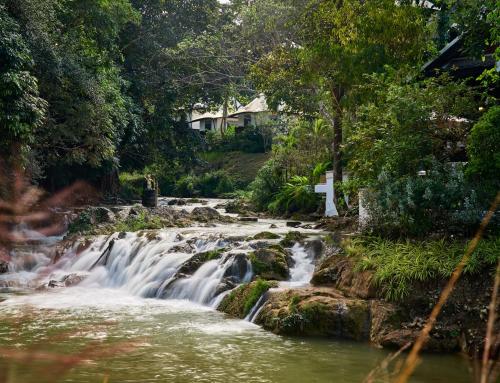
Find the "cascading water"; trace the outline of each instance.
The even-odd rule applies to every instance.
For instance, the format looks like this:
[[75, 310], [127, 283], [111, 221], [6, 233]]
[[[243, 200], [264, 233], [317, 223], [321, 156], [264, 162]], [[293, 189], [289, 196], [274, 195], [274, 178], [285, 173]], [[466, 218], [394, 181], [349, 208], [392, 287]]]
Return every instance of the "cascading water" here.
[[308, 285], [311, 279], [314, 272], [315, 267], [314, 260], [302, 245], [297, 243], [291, 248], [292, 254], [292, 258], [294, 261], [294, 266], [290, 270], [290, 281], [284, 283], [282, 284], [291, 287], [298, 287]]
[[[145, 298], [185, 300], [212, 307], [217, 307], [225, 295], [242, 283], [250, 282], [253, 276], [251, 263], [247, 256], [259, 243], [251, 238], [256, 234], [278, 224], [281, 228], [275, 227], [274, 231], [282, 233], [288, 231], [284, 222], [259, 222], [254, 224], [230, 225], [223, 227], [193, 227], [185, 229], [169, 229], [136, 233], [116, 233], [110, 236], [102, 236], [94, 239], [90, 246], [76, 243], [62, 255], [54, 265], [50, 252], [39, 250], [44, 238], [37, 238], [38, 245], [32, 249], [23, 249], [23, 254], [18, 257], [14, 256], [9, 266], [11, 273], [0, 276], [0, 286], [10, 278], [17, 279], [18, 286], [37, 287], [44, 284], [52, 287], [60, 285], [71, 286], [67, 276], [77, 276], [73, 279], [83, 287], [117, 289], [129, 294]], [[290, 250], [295, 265], [290, 269], [291, 277], [289, 282], [284, 282], [282, 287], [300, 286], [308, 283], [315, 267], [302, 246], [297, 245]], [[247, 319], [251, 321], [258, 315], [259, 308], [266, 300], [263, 296], [251, 311]], [[49, 246], [58, 241], [46, 239], [44, 245]], [[212, 253], [205, 257], [201, 256], [208, 252]]]
[[[58, 271], [51, 276], [59, 278], [70, 273], [86, 274], [86, 279], [81, 285], [91, 287], [105, 287], [122, 289], [133, 295], [149, 298], [180, 299], [207, 305], [215, 305], [218, 295], [237, 284], [251, 281], [252, 275], [251, 264], [237, 252], [223, 252], [227, 243], [219, 238], [196, 239], [186, 238], [174, 231], [160, 231], [152, 237], [130, 233], [120, 236], [102, 237], [95, 241], [92, 246], [77, 256], [74, 249], [58, 262]], [[185, 270], [200, 254], [219, 251], [222, 253], [219, 258], [200, 263], [199, 267], [192, 266], [192, 270]]]
[[[300, 287], [308, 285], [314, 272], [315, 266], [312, 258], [301, 244], [297, 243], [291, 249], [294, 265], [290, 270], [290, 280], [285, 282], [281, 282], [279, 288], [289, 288]], [[267, 299], [267, 292], [262, 295], [246, 317], [245, 320], [249, 321], [253, 323], [257, 318]]]

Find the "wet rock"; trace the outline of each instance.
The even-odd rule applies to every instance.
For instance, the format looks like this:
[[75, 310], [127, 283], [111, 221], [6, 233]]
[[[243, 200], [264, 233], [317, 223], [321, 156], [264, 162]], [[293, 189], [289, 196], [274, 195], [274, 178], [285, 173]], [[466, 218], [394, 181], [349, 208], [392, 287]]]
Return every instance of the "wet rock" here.
[[185, 200], [181, 199], [173, 199], [169, 201], [168, 200], [168, 205], [171, 206], [183, 206], [187, 205], [187, 202]]
[[235, 317], [243, 319], [247, 315], [263, 294], [267, 292], [270, 289], [278, 286], [278, 282], [274, 281], [268, 281], [258, 280], [247, 284], [241, 285], [229, 293], [222, 301], [218, 308], [219, 311], [223, 312]]
[[237, 282], [241, 282], [244, 278], [249, 270], [248, 269], [248, 262], [245, 254], [236, 254], [230, 267], [225, 271], [224, 277], [234, 277]]
[[221, 219], [221, 215], [220, 214], [216, 209], [209, 207], [195, 207], [191, 213], [191, 217], [195, 220], [199, 222], [207, 222], [219, 220]]
[[316, 239], [306, 243], [304, 247], [309, 256], [316, 260], [320, 258], [322, 256], [324, 249], [324, 242], [320, 239]]
[[55, 288], [64, 287], [64, 284], [58, 281], [54, 280], [51, 280], [49, 281], [47, 286], [50, 288]]
[[256, 319], [256, 323], [260, 324], [265, 328], [277, 334], [290, 335], [331, 337], [340, 339], [363, 340], [368, 340], [370, 335], [370, 313], [368, 301], [345, 298], [337, 290], [326, 288], [301, 288], [303, 289], [273, 290], [269, 292], [267, 301]]
[[239, 217], [238, 220], [242, 222], [258, 222], [258, 217]]
[[277, 234], [265, 231], [257, 234], [252, 238], [255, 240], [263, 240], [261, 239], [269, 240], [278, 239], [281, 237]]
[[306, 237], [307, 239], [307, 236], [302, 233], [298, 231], [289, 231], [285, 236], [280, 242], [281, 245], [285, 247], [292, 247], [297, 243], [303, 242]]
[[64, 283], [65, 288], [66, 287], [71, 287], [76, 285], [80, 283], [84, 280], [86, 279], [87, 275], [81, 275], [73, 273], [66, 276], [61, 279], [61, 283]]
[[287, 223], [286, 221], [286, 226], [289, 227], [296, 228], [300, 226], [301, 226], [302, 223], [298, 221], [288, 221]]
[[250, 210], [249, 207], [239, 200], [233, 200], [224, 204], [224, 207], [227, 213], [233, 214], [248, 215]]
[[270, 247], [258, 249], [249, 255], [249, 258], [252, 264], [252, 268], [255, 275], [267, 280], [273, 280], [284, 281], [288, 279], [290, 274], [289, 269], [290, 260], [287, 258], [291, 258], [288, 253], [284, 252], [282, 248], [270, 246]]
[[168, 253], [187, 253], [187, 254], [191, 253], [194, 249], [194, 247], [189, 243], [183, 243], [185, 244], [176, 245], [172, 247], [172, 248], [168, 250]]
[[279, 227], [275, 224], [271, 224], [270, 227], [270, 229], [274, 229]]
[[9, 267], [8, 263], [4, 261], [0, 261], [0, 274], [4, 274], [8, 272], [9, 271]]
[[332, 255], [327, 257], [317, 266], [310, 283], [317, 286], [332, 286], [343, 292], [346, 296], [357, 298], [369, 299], [378, 297], [380, 295], [374, 280], [373, 272], [369, 271], [358, 272], [354, 270], [354, 264], [352, 260], [346, 257], [339, 255]]
[[209, 251], [196, 254], [188, 260], [182, 265], [178, 271], [178, 273], [182, 274], [191, 275], [195, 273], [203, 264], [211, 260], [220, 258], [222, 254], [225, 249], [219, 249], [217, 250]]
[[226, 291], [234, 289], [239, 283], [239, 281], [235, 281], [233, 277], [225, 277], [227, 278], [223, 278], [216, 288], [214, 296], [217, 296], [222, 293]]

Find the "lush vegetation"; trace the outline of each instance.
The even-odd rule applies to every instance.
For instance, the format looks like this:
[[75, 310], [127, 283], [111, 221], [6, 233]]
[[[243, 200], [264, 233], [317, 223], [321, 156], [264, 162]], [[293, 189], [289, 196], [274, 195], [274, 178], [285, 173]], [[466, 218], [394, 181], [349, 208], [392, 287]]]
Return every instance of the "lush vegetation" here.
[[[246, 195], [256, 209], [282, 215], [316, 213], [321, 206], [321, 197], [312, 191], [326, 171], [333, 168], [338, 206], [342, 213], [348, 213], [343, 193], [355, 204], [358, 190], [369, 189], [370, 227], [376, 234], [394, 236], [424, 236], [431, 232], [469, 235], [476, 227], [499, 187], [497, 72], [489, 67], [479, 78], [457, 79], [453, 71], [424, 78], [422, 65], [455, 37], [461, 36], [463, 54], [479, 58], [490, 52], [498, 58], [498, 11], [495, 0], [481, 1], [436, 0], [434, 9], [411, 1], [259, 0], [247, 1], [157, 0], [1, 0], [0, 5], [0, 113], [2, 157], [24, 167], [33, 181], [55, 191], [81, 178], [107, 194], [118, 194], [127, 200], [140, 197], [143, 176], [150, 174], [157, 178], [161, 193], [189, 197], [227, 196], [248, 188]], [[269, 108], [282, 112], [265, 123], [243, 128], [227, 127], [204, 135], [188, 127], [188, 112], [202, 105], [208, 110], [221, 110], [225, 121], [238, 104], [245, 104], [264, 92]], [[266, 164], [250, 159], [266, 153], [270, 157]], [[249, 155], [235, 167], [236, 152]], [[344, 180], [343, 171], [349, 171], [349, 182]]]
[[[354, 258], [356, 262], [356, 267], [358, 271], [370, 270], [374, 271], [375, 282], [381, 286], [386, 298], [390, 300], [401, 300], [411, 294], [411, 290], [415, 283], [440, 278], [448, 278], [463, 257], [467, 243], [463, 241], [435, 240], [417, 241], [393, 241], [376, 237], [368, 237], [348, 240], [343, 245], [347, 255]], [[465, 273], [477, 273], [487, 268], [493, 269], [500, 258], [500, 237], [481, 241], [465, 267]]]

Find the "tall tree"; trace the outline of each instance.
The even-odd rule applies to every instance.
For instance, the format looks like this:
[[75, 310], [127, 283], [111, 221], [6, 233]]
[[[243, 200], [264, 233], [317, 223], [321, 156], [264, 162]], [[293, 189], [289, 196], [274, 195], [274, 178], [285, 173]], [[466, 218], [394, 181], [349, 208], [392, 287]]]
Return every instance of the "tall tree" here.
[[297, 18], [289, 22], [299, 26], [297, 40], [283, 44], [259, 63], [254, 72], [258, 86], [266, 92], [274, 103], [284, 102], [291, 108], [301, 111], [319, 110], [320, 114], [331, 124], [334, 130], [333, 153], [334, 178], [336, 182], [342, 181], [342, 158], [341, 153], [342, 135], [342, 119], [346, 111], [345, 102], [352, 88], [363, 81], [363, 74], [383, 71], [386, 65], [397, 66], [420, 61], [426, 41], [424, 30], [425, 21], [419, 8], [390, 0], [376, 0], [367, 2], [356, 0], [341, 1], [335, 0], [311, 0], [302, 10]]
[[[33, 143], [37, 128], [41, 125], [45, 113], [46, 103], [39, 97], [38, 82], [33, 75], [33, 60], [29, 49], [22, 35], [18, 24], [6, 11], [5, 7], [0, 4], [0, 129], [2, 133], [0, 141], [0, 153], [1, 159], [5, 160], [15, 153], [22, 153], [26, 151], [26, 146]], [[21, 161], [20, 157], [16, 156], [15, 161]]]

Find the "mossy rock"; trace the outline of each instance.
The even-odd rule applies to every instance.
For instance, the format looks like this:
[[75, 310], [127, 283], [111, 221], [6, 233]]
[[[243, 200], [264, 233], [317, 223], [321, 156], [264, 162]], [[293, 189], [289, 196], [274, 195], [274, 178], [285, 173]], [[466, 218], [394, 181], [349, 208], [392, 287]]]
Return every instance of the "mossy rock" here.
[[255, 240], [272, 240], [282, 238], [277, 234], [265, 231], [257, 234], [252, 238]]
[[284, 238], [280, 241], [280, 244], [285, 247], [293, 247], [296, 243], [301, 242], [308, 237], [304, 234], [300, 232], [296, 231], [291, 231], [286, 234]]
[[184, 274], [191, 275], [195, 273], [203, 264], [209, 261], [220, 258], [226, 249], [225, 248], [199, 253], [196, 254], [183, 264], [179, 270], [178, 269], [178, 274]]
[[289, 267], [290, 265], [289, 255], [284, 250], [281, 246], [277, 247], [270, 246], [266, 248], [258, 249], [249, 255], [249, 260], [251, 261], [254, 274], [262, 279], [283, 281], [288, 279], [290, 275]]
[[241, 319], [245, 318], [263, 294], [267, 292], [271, 288], [278, 286], [278, 282], [259, 279], [248, 284], [244, 284], [235, 289], [223, 299], [218, 308], [218, 310], [228, 314], [234, 317], [241, 318]]
[[279, 334], [286, 335], [331, 337], [339, 339], [368, 340], [370, 336], [370, 310], [368, 301], [346, 298], [339, 295], [332, 290], [308, 288], [273, 292], [264, 306], [257, 319], [257, 323], [261, 324], [265, 328]]

